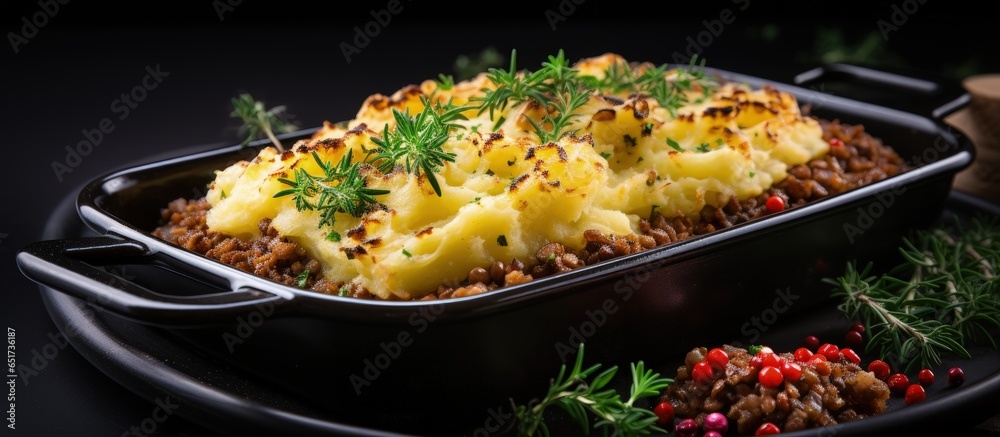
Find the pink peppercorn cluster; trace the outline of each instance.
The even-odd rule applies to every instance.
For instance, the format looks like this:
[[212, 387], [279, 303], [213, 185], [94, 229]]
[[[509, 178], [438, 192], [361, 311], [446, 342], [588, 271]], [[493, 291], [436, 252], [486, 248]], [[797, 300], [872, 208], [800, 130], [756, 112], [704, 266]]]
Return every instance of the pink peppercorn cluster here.
[[[771, 388], [779, 387], [787, 380], [798, 380], [802, 374], [802, 364], [812, 366], [821, 377], [831, 373], [829, 362], [850, 362], [860, 367], [862, 359], [854, 349], [863, 347], [865, 327], [862, 323], [853, 323], [844, 338], [847, 347], [840, 347], [832, 343], [821, 343], [818, 337], [811, 335], [804, 338], [804, 346], [793, 351], [793, 361], [786, 360], [766, 346], [761, 346], [750, 360], [750, 366], [758, 370], [757, 379], [761, 385]], [[906, 405], [912, 405], [926, 400], [926, 387], [930, 387], [935, 381], [935, 374], [929, 369], [923, 369], [917, 373], [916, 382], [912, 382], [906, 374], [900, 372], [894, 373], [887, 362], [877, 359], [868, 363], [867, 370], [886, 383], [892, 393], [903, 395]], [[681, 437], [717, 437], [726, 435], [729, 430], [729, 421], [723, 413], [715, 412], [706, 415], [701, 426], [692, 418], [682, 419], [673, 426], [674, 435]], [[721, 348], [713, 348], [691, 369], [691, 378], [698, 383], [709, 383], [714, 379], [716, 371], [724, 370], [729, 361], [729, 355]], [[654, 409], [659, 425], [665, 426], [674, 424], [674, 407], [668, 402], [660, 402]], [[964, 383], [965, 375], [961, 368], [953, 367], [946, 373], [949, 386], [956, 387]], [[780, 434], [782, 429], [776, 424], [766, 421], [755, 430], [754, 436]]]

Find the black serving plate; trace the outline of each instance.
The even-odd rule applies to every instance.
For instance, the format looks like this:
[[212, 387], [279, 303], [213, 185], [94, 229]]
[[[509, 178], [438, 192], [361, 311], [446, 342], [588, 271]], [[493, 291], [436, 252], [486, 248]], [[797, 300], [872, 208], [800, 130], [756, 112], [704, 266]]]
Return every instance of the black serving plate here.
[[[150, 401], [167, 398], [180, 405], [177, 414], [223, 434], [236, 435], [285, 435], [318, 434], [368, 436], [407, 435], [386, 430], [395, 426], [375, 427], [381, 413], [374, 409], [365, 417], [324, 408], [274, 384], [268, 378], [245, 373], [192, 347], [170, 330], [128, 321], [67, 294], [41, 286], [43, 300], [53, 320], [75, 348], [93, 364], [119, 383]], [[909, 431], [921, 433], [934, 429], [952, 430], [985, 420], [998, 412], [1000, 401], [1000, 351], [984, 347], [970, 348], [973, 360], [947, 358], [934, 372], [939, 378], [928, 390], [927, 401], [907, 407], [899, 396], [892, 396], [886, 413], [854, 422], [823, 428], [785, 434], [789, 436], [877, 435]], [[799, 345], [806, 334], [816, 335], [823, 341], [839, 342], [848, 325], [832, 304], [797, 313], [782, 315], [758, 340], [779, 350], [791, 350]], [[44, 235], [48, 240], [94, 235], [77, 217], [73, 198], [67, 198], [53, 213]], [[1000, 215], [1000, 207], [953, 190], [949, 195], [941, 220], [966, 219], [980, 214]], [[509, 428], [510, 405], [497, 405], [496, 409], [482, 411], [481, 427], [447, 435], [514, 435]], [[556, 409], [550, 417], [555, 435], [573, 435], [581, 432]], [[421, 434], [434, 434], [435, 424], [443, 425], [453, 420], [446, 405], [441, 405], [440, 413], [426, 418]], [[666, 376], [672, 376], [683, 360], [683, 354], [646, 364]], [[961, 365], [967, 377], [966, 384], [951, 389], [944, 381], [947, 368]], [[419, 394], [401, 392], [398, 399], [386, 399], [386, 408], [405, 408], [406, 403], [419, 398]], [[635, 333], [654, 351], [661, 336], [674, 333]], [[718, 344], [746, 338], [745, 333], [733, 332], [731, 336], [717, 338]], [[126, 277], [143, 274], [126, 267], [116, 273]], [[522, 388], [543, 396], [547, 386]], [[621, 391], [627, 375], [625, 370], [616, 379]], [[294, 357], [272, 356], [263, 358], [278, 361]], [[584, 364], [597, 363], [599, 358], [589, 357]], [[477, 376], [476, 369], [469, 369], [469, 379]], [[554, 377], [559, 369], [547, 369]]]
[[[966, 138], [944, 127], [939, 118], [957, 106], [943, 108], [930, 117], [777, 83], [778, 88], [792, 93], [818, 117], [860, 124], [918, 167], [888, 179], [726, 229], [490, 293], [440, 301], [390, 302], [331, 296], [279, 284], [172, 245], [149, 235], [163, 206], [178, 197], [188, 197], [214, 177], [214, 171], [255, 153], [238, 145], [139, 165], [95, 179], [81, 190], [73, 210], [61, 215], [81, 219], [93, 232], [54, 232], [20, 252], [17, 259], [24, 275], [46, 286], [47, 302], [74, 302], [47, 292], [55, 290], [91, 304], [107, 324], [132, 333], [154, 333], [185, 356], [217, 364], [209, 379], [237, 386], [254, 380], [284, 396], [301, 427], [312, 423], [306, 417], [329, 419], [322, 424], [349, 424], [366, 429], [459, 435], [484, 425], [513, 398], [526, 403], [574, 353], [576, 342], [585, 341], [590, 359], [625, 368], [635, 358], [668, 368], [676, 355], [719, 336], [739, 337], [741, 325], [789, 290], [799, 297], [782, 318], [824, 307], [829, 295], [818, 286], [821, 278], [839, 273], [848, 259], [861, 258], [882, 261], [899, 255], [894, 251], [906, 230], [929, 224], [942, 213], [955, 174], [970, 164], [975, 152]], [[184, 379], [174, 371], [154, 374], [152, 389], [201, 390], [201, 386], [172, 384]], [[825, 71], [847, 73], [906, 89], [907, 79], [851, 68]], [[247, 417], [248, 425], [288, 411], [282, 408], [266, 414], [222, 401], [228, 411]], [[718, 72], [730, 79], [757, 87], [774, 82], [729, 72]], [[101, 345], [100, 350], [161, 344], [145, 339]], [[220, 402], [199, 401], [190, 408], [195, 414], [211, 415]], [[240, 402], [264, 397], [254, 386]], [[285, 140], [309, 137], [310, 130], [286, 135]], [[122, 350], [98, 356], [116, 360]], [[118, 376], [138, 378], [133, 369]]]

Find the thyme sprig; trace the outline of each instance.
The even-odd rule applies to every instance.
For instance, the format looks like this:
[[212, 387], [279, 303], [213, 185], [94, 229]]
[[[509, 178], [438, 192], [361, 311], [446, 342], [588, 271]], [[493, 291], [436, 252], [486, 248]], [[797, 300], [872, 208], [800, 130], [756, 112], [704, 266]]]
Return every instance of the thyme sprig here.
[[1000, 293], [996, 271], [1000, 258], [1000, 229], [995, 216], [989, 219], [977, 217], [966, 227], [959, 223], [918, 230], [905, 238], [899, 252], [905, 261], [881, 275], [871, 274], [872, 262], [859, 270], [856, 260], [848, 263], [846, 273], [837, 278], [827, 278], [823, 281], [835, 286], [833, 296], [842, 300], [838, 308], [847, 318], [864, 321], [872, 334], [866, 347], [869, 352], [877, 352], [899, 366], [905, 365], [907, 371], [939, 365], [946, 353], [970, 359], [969, 345], [986, 343], [996, 347], [990, 331], [1000, 327]]
[[606, 434], [625, 436], [641, 436], [656, 432], [666, 432], [656, 425], [657, 417], [652, 411], [635, 405], [639, 399], [655, 396], [672, 383], [672, 379], [661, 377], [658, 373], [645, 369], [644, 362], [632, 363], [630, 367], [632, 380], [629, 399], [623, 401], [620, 395], [612, 388], [605, 388], [613, 379], [618, 369], [616, 365], [601, 371], [601, 363], [583, 369], [584, 344], [580, 344], [573, 369], [567, 374], [565, 364], [561, 366], [558, 376], [553, 380], [545, 397], [541, 401], [536, 400], [526, 405], [515, 405], [518, 432], [520, 436], [549, 435], [549, 429], [545, 422], [545, 410], [554, 405], [563, 409], [588, 435], [591, 428], [604, 430]]
[[243, 93], [232, 99], [233, 110], [229, 116], [242, 119], [243, 123], [239, 129], [240, 135], [247, 135], [241, 144], [245, 146], [254, 140], [267, 137], [281, 153], [285, 150], [281, 142], [277, 139], [276, 134], [290, 133], [298, 130], [298, 126], [288, 121], [288, 117], [285, 106], [277, 106], [267, 109], [263, 102], [255, 100], [249, 93]]

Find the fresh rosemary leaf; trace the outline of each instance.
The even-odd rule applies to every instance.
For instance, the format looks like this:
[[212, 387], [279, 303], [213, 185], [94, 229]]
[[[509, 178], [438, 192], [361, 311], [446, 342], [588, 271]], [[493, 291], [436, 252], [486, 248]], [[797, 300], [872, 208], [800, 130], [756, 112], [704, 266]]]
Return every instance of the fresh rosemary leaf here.
[[[273, 194], [274, 198], [293, 196], [298, 211], [317, 210], [321, 213], [319, 227], [334, 227], [337, 213], [348, 213], [358, 218], [377, 203], [373, 196], [388, 194], [387, 190], [368, 188], [364, 177], [360, 174], [358, 162], [352, 162], [352, 153], [350, 149], [334, 167], [329, 161], [323, 161], [315, 151], [311, 155], [322, 171], [323, 175], [313, 175], [300, 167], [295, 170], [295, 179], [279, 178], [279, 182], [292, 187]], [[327, 238], [332, 241], [339, 240], [339, 234], [331, 230]]]
[[245, 146], [254, 140], [267, 137], [281, 153], [285, 150], [281, 142], [277, 139], [276, 134], [289, 133], [299, 128], [287, 120], [286, 108], [282, 106], [277, 106], [267, 109], [263, 102], [257, 101], [248, 93], [243, 93], [232, 99], [233, 110], [229, 116], [243, 120], [240, 130], [241, 135], [247, 135], [241, 144]]
[[373, 137], [372, 141], [379, 147], [371, 161], [380, 171], [387, 172], [397, 165], [402, 165], [407, 172], [419, 176], [423, 172], [437, 195], [441, 197], [441, 189], [436, 177], [437, 170], [446, 162], [454, 162], [456, 154], [443, 151], [443, 146], [450, 136], [450, 131], [459, 127], [454, 121], [466, 118], [462, 113], [467, 107], [453, 105], [449, 102], [432, 104], [425, 99], [423, 111], [412, 117], [407, 109], [404, 113], [393, 108], [393, 115], [397, 126], [391, 131], [387, 123], [380, 138]]
[[639, 399], [656, 396], [673, 381], [645, 368], [643, 361], [630, 365], [632, 381], [629, 398], [623, 401], [620, 395], [612, 388], [606, 388], [616, 375], [618, 368], [614, 366], [601, 370], [602, 364], [595, 364], [585, 369], [583, 365], [584, 346], [581, 342], [573, 367], [568, 374], [566, 364], [561, 366], [557, 377], [552, 380], [548, 391], [542, 400], [534, 400], [526, 405], [514, 405], [519, 436], [550, 435], [545, 419], [546, 408], [556, 405], [566, 412], [572, 421], [580, 425], [584, 434], [589, 434], [591, 429], [602, 430], [605, 435], [630, 436], [644, 436], [654, 432], [663, 433], [667, 432], [656, 425], [657, 418], [653, 411], [634, 405]]
[[882, 275], [870, 274], [874, 264], [869, 263], [859, 270], [856, 260], [847, 264], [846, 272], [838, 278], [825, 278], [825, 282], [834, 286], [832, 295], [841, 300], [837, 308], [848, 318], [865, 322], [871, 332], [867, 348], [869, 352], [876, 352], [899, 367], [905, 363], [907, 371], [939, 365], [946, 354], [970, 359], [969, 346], [984, 343], [997, 347], [991, 335], [1000, 327], [1000, 298], [995, 270], [1000, 260], [1000, 229], [997, 225], [997, 217], [976, 217], [964, 228], [958, 221], [952, 225], [942, 223], [935, 227], [917, 230], [907, 237], [899, 249], [904, 262], [890, 268]]

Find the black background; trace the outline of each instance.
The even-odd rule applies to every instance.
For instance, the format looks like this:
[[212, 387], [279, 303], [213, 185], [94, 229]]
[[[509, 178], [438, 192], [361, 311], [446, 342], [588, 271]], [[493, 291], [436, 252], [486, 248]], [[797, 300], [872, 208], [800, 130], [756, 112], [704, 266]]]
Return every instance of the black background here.
[[[235, 143], [238, 123], [229, 117], [230, 98], [245, 90], [270, 105], [285, 104], [302, 128], [353, 117], [363, 99], [374, 92], [389, 94], [407, 84], [449, 73], [459, 55], [474, 55], [491, 46], [505, 57], [516, 48], [520, 66], [533, 68], [561, 48], [571, 60], [614, 51], [633, 61], [672, 62], [705, 28], [704, 20], [716, 20], [723, 9], [732, 9], [735, 20], [702, 49], [710, 66], [789, 83], [796, 74], [827, 61], [842, 60], [930, 77], [955, 85], [967, 74], [1000, 71], [994, 15], [968, 3], [927, 0], [914, 12], [884, 39], [878, 25], [880, 19], [892, 24], [892, 13], [905, 2], [703, 2], [688, 4], [589, 0], [556, 2], [463, 2], [458, 6], [403, 0], [401, 11], [347, 63], [340, 44], [353, 42], [356, 27], [372, 21], [371, 11], [384, 9], [388, 2], [267, 2], [248, 0], [220, 12], [215, 8], [226, 1], [134, 2], [118, 5], [70, 0], [14, 52], [8, 32], [21, 33], [26, 19], [43, 10], [38, 1], [5, 3], [2, 53], [3, 159], [4, 210], [0, 218], [0, 246], [3, 298], [1, 324], [16, 329], [21, 361], [50, 341], [47, 336], [57, 333], [37, 294], [38, 288], [19, 273], [13, 259], [18, 249], [40, 238], [43, 225], [58, 202], [101, 174], [152, 158]], [[4, 428], [4, 435], [119, 435], [149, 416], [153, 405], [114, 383], [68, 346], [28, 385], [17, 386], [17, 433]], [[66, 161], [66, 146], [75, 145], [106, 116], [116, 125], [71, 172], [58, 177], [51, 164]], [[142, 82], [147, 66], [170, 73], [123, 121], [111, 110], [112, 102]], [[159, 427], [157, 435], [205, 435], [199, 427], [175, 416]], [[905, 102], [862, 93], [857, 98], [883, 99], [875, 103], [900, 106]], [[551, 25], [545, 11], [559, 12], [566, 20]], [[955, 424], [957, 433], [976, 424]]]

